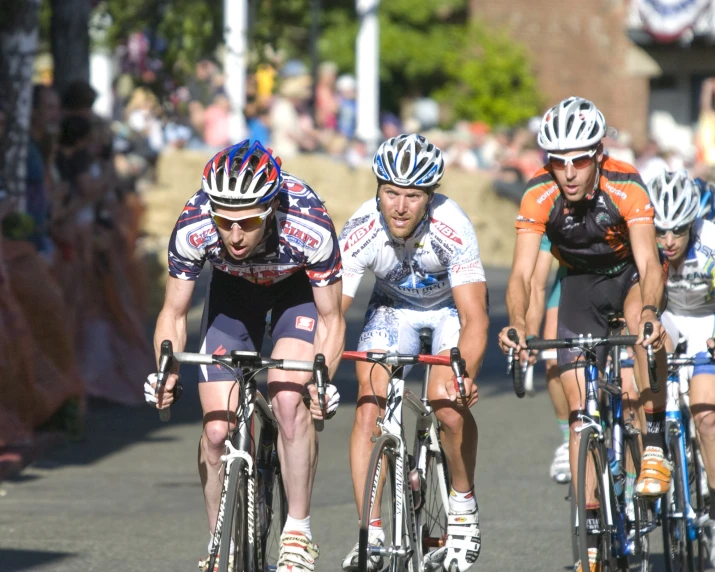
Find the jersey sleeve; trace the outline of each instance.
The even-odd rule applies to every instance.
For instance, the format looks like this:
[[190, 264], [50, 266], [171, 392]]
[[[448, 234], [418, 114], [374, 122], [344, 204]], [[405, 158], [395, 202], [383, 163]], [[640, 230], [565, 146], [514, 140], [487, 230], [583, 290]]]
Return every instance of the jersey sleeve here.
[[342, 259], [334, 226], [330, 217], [322, 204], [321, 207], [310, 209], [321, 219], [318, 225], [321, 229], [322, 239], [318, 247], [305, 253], [308, 255], [305, 270], [312, 287], [323, 287], [333, 284], [342, 278], [343, 271], [342, 266]]
[[542, 169], [527, 183], [527, 190], [522, 199], [515, 225], [518, 233], [532, 232], [544, 235], [549, 216], [555, 200], [559, 193], [558, 186], [546, 169]]
[[[472, 283], [486, 281], [485, 272], [480, 257], [479, 245], [474, 228], [469, 218], [454, 201], [448, 201], [448, 205], [452, 206], [456, 212], [448, 218], [454, 221], [460, 221], [458, 235], [452, 237], [451, 241], [456, 247], [447, 270], [451, 287]], [[445, 233], [443, 228], [433, 220], [432, 225], [436, 227], [443, 237]], [[453, 234], [448, 231], [446, 234]]]
[[[339, 247], [343, 257], [343, 294], [350, 297], [355, 296], [366, 269], [369, 265], [369, 258], [373, 245], [373, 240], [378, 232], [378, 225], [376, 217], [372, 215], [366, 203], [347, 221], [339, 236]], [[371, 200], [374, 205], [374, 199]]]
[[178, 219], [170, 238], [168, 252], [168, 271], [170, 276], [184, 280], [196, 280], [199, 276], [206, 260], [206, 242], [215, 237], [217, 232], [209, 216], [207, 208], [202, 208], [203, 204], [199, 192], [187, 202]]
[[647, 192], [646, 187], [640, 175], [634, 167], [626, 163], [608, 158], [602, 167], [600, 187], [608, 193], [629, 227], [639, 224], [653, 224], [654, 214], [654, 209]]

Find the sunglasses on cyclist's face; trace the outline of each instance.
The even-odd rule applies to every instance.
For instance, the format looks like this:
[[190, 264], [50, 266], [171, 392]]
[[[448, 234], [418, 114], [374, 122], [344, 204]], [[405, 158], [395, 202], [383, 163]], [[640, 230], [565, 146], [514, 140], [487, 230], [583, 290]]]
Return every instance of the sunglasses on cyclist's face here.
[[267, 216], [272, 212], [272, 208], [270, 207], [262, 213], [249, 215], [243, 217], [233, 218], [218, 214], [211, 210], [212, 219], [219, 228], [225, 231], [231, 231], [234, 225], [237, 225], [242, 231], [247, 232], [258, 229], [263, 223]]
[[662, 229], [656, 228], [656, 234], [657, 238], [665, 238], [670, 231], [676, 239], [689, 233], [691, 225], [685, 225], [669, 229]]
[[547, 154], [551, 167], [556, 170], [565, 170], [568, 165], [572, 165], [576, 169], [582, 169], [591, 164], [593, 158], [597, 151], [597, 149], [590, 149], [592, 150], [573, 156], [566, 156], [550, 153]]

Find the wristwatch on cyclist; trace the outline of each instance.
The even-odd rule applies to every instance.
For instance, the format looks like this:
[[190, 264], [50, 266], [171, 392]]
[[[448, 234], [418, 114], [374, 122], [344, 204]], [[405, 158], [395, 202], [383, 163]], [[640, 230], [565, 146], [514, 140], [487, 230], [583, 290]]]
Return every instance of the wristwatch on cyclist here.
[[656, 314], [655, 315], [659, 320], [661, 316], [661, 313], [659, 309], [655, 306], [651, 305], [646, 305], [642, 307], [642, 311], [641, 313], [646, 310], [649, 310]]

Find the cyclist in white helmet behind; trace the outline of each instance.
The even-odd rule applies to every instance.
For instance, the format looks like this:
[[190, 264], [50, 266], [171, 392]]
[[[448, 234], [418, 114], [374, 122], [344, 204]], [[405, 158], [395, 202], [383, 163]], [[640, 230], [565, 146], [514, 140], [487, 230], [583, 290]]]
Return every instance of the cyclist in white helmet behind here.
[[[177, 222], [168, 247], [169, 269], [165, 301], [157, 321], [154, 340], [158, 360], [162, 340], [171, 340], [175, 351], [185, 350], [187, 318], [196, 279], [207, 261], [213, 266], [201, 327], [201, 352], [222, 355], [233, 350], [260, 351], [268, 314], [270, 310], [274, 359], [313, 360], [316, 353], [324, 353], [331, 378], [337, 368], [344, 344], [345, 323], [341, 309], [341, 260], [335, 228], [320, 198], [306, 183], [281, 170], [279, 158], [259, 143], [242, 142], [217, 153], [204, 168], [202, 186], [188, 201]], [[309, 388], [313, 401], [310, 412], [303, 403], [303, 391], [311, 376], [302, 373], [270, 369], [267, 375], [272, 407], [280, 428], [278, 451], [288, 503], [288, 514], [282, 536], [277, 572], [313, 571], [318, 554], [310, 529], [310, 500], [317, 462], [317, 439], [311, 417], [321, 417], [314, 385]], [[221, 461], [228, 432], [234, 428], [238, 394], [231, 374], [216, 365], [199, 367], [199, 395], [203, 412], [203, 430], [199, 446], [199, 466], [211, 536], [217, 519], [222, 486]], [[178, 375], [169, 375], [163, 395], [156, 396], [154, 374], [145, 385], [145, 400], [163, 409], [173, 402]], [[332, 408], [337, 407], [334, 385], [328, 387]], [[208, 559], [198, 562], [202, 572], [208, 569]]]
[[[477, 448], [477, 425], [469, 409], [478, 399], [477, 387], [473, 380], [479, 371], [486, 347], [488, 326], [487, 287], [475, 233], [470, 220], [455, 202], [435, 192], [444, 172], [443, 152], [422, 136], [415, 134], [403, 135], [384, 141], [374, 156], [373, 169], [377, 177], [376, 198], [366, 201], [347, 222], [339, 237], [344, 266], [343, 313], [349, 308], [365, 270], [373, 271], [376, 280], [358, 347], [358, 351], [394, 351], [416, 354], [419, 350], [419, 329], [426, 327], [433, 329], [432, 353], [445, 355], [456, 345], [467, 363], [466, 402], [461, 402], [450, 367], [433, 367], [427, 395], [441, 426], [441, 439], [452, 480], [448, 511], [448, 539], [445, 547], [430, 554], [430, 561], [447, 569], [464, 571], [477, 561], [481, 545], [477, 502], [474, 493], [474, 477]], [[350, 458], [356, 505], [360, 509], [378, 410], [373, 400], [373, 390], [384, 399], [386, 394], [387, 375], [378, 367], [373, 370], [369, 363], [357, 363], [358, 401], [351, 439]], [[384, 543], [381, 519], [368, 523], [371, 544]], [[357, 570], [358, 548], [357, 543], [343, 562], [343, 570]], [[382, 557], [375, 555], [369, 559], [369, 571], [382, 570]]]
[[[656, 239], [670, 261], [667, 283], [668, 304], [662, 318], [674, 348], [680, 338], [685, 338], [687, 355], [696, 355], [704, 359], [709, 357], [707, 342], [715, 332], [715, 224], [697, 216], [701, 206], [701, 196], [697, 185], [684, 170], [673, 172], [663, 172], [648, 183], [648, 192], [655, 211]], [[698, 365], [693, 368], [689, 386], [690, 406], [699, 436], [707, 474], [710, 498], [714, 500], [715, 476], [715, 365]], [[710, 502], [710, 520], [715, 519], [715, 502]]]

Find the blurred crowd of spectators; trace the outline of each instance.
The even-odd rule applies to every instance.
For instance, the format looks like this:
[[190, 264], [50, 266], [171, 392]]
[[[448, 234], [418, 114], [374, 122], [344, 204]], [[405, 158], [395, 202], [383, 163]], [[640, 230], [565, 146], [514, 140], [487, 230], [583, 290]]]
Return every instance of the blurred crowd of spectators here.
[[56, 422], [66, 430], [68, 423], [79, 429], [86, 396], [94, 396], [126, 404], [142, 403], [140, 380], [154, 368], [152, 350], [146, 338], [147, 285], [143, 265], [136, 253], [143, 207], [134, 187], [141, 168], [131, 154], [115, 151], [115, 137], [110, 124], [91, 111], [97, 94], [87, 82], [74, 82], [60, 95], [51, 86], [39, 84], [33, 87], [30, 138], [27, 160], [25, 205], [21, 205], [7, 194], [0, 202], [1, 237], [0, 250], [0, 375], [5, 389], [0, 396], [0, 418], [14, 422], [0, 423], [0, 446], [27, 437], [25, 433], [48, 422]]

